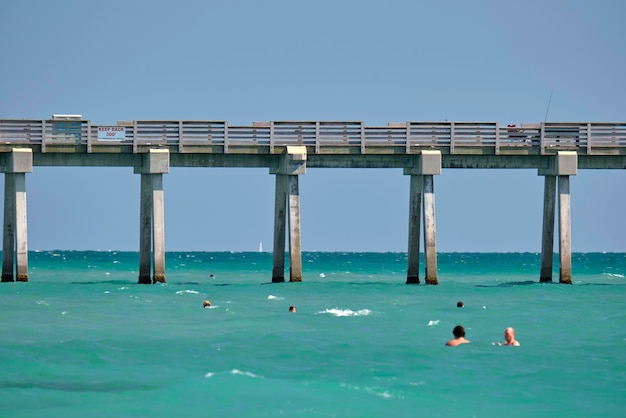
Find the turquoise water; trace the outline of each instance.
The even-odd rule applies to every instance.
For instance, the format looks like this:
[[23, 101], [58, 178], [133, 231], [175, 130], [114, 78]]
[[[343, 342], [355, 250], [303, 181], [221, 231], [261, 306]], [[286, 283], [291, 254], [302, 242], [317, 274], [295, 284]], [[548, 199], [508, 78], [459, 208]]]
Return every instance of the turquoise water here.
[[[481, 417], [626, 416], [626, 254], [573, 254], [574, 285], [538, 284], [539, 254], [439, 254], [439, 286], [406, 285], [406, 255], [398, 253], [303, 253], [304, 282], [270, 284], [272, 257], [270, 253], [167, 253], [167, 284], [137, 285], [138, 253], [56, 251], [30, 253], [28, 283], [0, 283], [0, 417], [175, 417], [270, 417], [281, 416], [316, 417]], [[465, 326], [470, 344], [452, 348], [444, 346], [456, 324]], [[506, 326], [515, 326], [521, 347], [497, 347]], [[202, 308], [203, 299], [211, 300], [211, 308]], [[297, 306], [297, 314], [288, 313], [289, 305]], [[465, 302], [465, 308], [455, 308], [458, 300]]]

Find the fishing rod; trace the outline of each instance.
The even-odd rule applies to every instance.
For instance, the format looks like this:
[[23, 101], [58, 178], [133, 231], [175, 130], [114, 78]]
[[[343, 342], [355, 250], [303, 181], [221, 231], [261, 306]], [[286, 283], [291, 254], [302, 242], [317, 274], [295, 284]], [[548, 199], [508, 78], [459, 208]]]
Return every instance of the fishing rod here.
[[550, 95], [546, 111], [544, 119], [544, 124], [547, 120], [548, 114], [550, 107], [552, 97], [553, 93], [553, 89], [552, 88]]

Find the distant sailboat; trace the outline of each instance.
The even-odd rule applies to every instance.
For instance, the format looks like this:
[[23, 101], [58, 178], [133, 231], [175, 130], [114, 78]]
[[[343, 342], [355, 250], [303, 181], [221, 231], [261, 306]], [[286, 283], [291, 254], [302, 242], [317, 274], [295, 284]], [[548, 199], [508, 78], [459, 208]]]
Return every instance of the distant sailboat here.
[[259, 252], [263, 252], [262, 243], [261, 241], [259, 244]]

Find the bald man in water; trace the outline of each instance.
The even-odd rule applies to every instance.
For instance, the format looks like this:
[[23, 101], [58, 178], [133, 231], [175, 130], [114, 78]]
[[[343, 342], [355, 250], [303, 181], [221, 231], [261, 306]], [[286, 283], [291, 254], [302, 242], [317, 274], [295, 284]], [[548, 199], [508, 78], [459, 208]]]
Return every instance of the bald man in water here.
[[505, 341], [502, 343], [498, 342], [497, 345], [514, 346], [520, 346], [520, 344], [515, 338], [515, 331], [513, 327], [506, 327], [504, 333], [504, 337]]

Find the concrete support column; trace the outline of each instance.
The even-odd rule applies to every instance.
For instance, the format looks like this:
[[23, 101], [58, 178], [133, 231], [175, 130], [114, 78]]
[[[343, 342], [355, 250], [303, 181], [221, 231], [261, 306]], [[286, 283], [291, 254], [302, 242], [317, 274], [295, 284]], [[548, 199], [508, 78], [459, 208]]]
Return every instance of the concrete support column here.
[[285, 152], [278, 157], [277, 166], [270, 169], [270, 174], [276, 174], [275, 207], [274, 232], [274, 246], [272, 282], [284, 282], [285, 244], [285, 231], [286, 217], [289, 221], [290, 282], [302, 282], [302, 275], [300, 213], [299, 175], [306, 173], [306, 164], [307, 152], [305, 146], [287, 146]]
[[560, 270], [559, 283], [568, 284], [572, 284], [572, 271], [571, 248], [571, 217], [570, 194], [570, 186], [569, 182], [570, 178], [568, 175], [560, 175], [558, 181], [559, 191], [559, 240], [560, 244], [559, 248]]
[[555, 156], [549, 157], [547, 167], [540, 169], [538, 174], [545, 176], [543, 225], [542, 240], [542, 251], [540, 281], [545, 282], [552, 281], [552, 272], [554, 237], [554, 220], [556, 189], [556, 177], [558, 176], [559, 237], [559, 260], [560, 266], [559, 283], [572, 284], [571, 234], [570, 175], [577, 175], [577, 153], [573, 151], [561, 151]]
[[27, 233], [27, 215], [26, 194], [25, 173], [14, 173], [15, 185], [15, 215], [16, 219], [15, 226], [15, 232], [17, 256], [16, 277], [16, 281], [28, 282], [28, 256]]
[[151, 174], [152, 190], [152, 219], [154, 264], [153, 283], [161, 282], [165, 283], [165, 253], [164, 222], [164, 203], [163, 174]]
[[419, 268], [420, 246], [420, 233], [421, 213], [423, 182], [423, 176], [419, 175], [410, 175], [410, 197], [409, 220], [408, 258], [407, 284], [419, 284]]
[[541, 263], [540, 282], [551, 282], [553, 271], [553, 261], [555, 213], [556, 187], [556, 176], [546, 175], [544, 181], [543, 223], [542, 234], [542, 244]]
[[4, 220], [3, 243], [2, 273], [1, 282], [14, 282], [15, 242], [16, 201], [15, 190], [15, 181], [13, 173], [5, 173], [4, 200]]
[[424, 230], [425, 272], [425, 278], [426, 284], [438, 284], [437, 265], [436, 240], [435, 215], [435, 204], [433, 175], [426, 175], [423, 179], [423, 202]]
[[[169, 172], [169, 151], [159, 149], [150, 151], [144, 157], [143, 165], [135, 168], [135, 172], [141, 174], [140, 209], [140, 262], [138, 283], [143, 284], [165, 282], [165, 254], [164, 223], [164, 201], [163, 174]], [[151, 277], [151, 263], [153, 268], [153, 276]]]
[[434, 175], [441, 175], [441, 151], [423, 151], [411, 161], [411, 165], [404, 170], [404, 175], [411, 175], [410, 194], [409, 233], [407, 284], [419, 284], [419, 261], [420, 219], [423, 213], [424, 233], [425, 277], [426, 284], [438, 284], [436, 241], [434, 185]]
[[289, 243], [290, 265], [290, 282], [302, 282], [302, 268], [300, 224], [300, 207], [299, 184], [299, 179], [297, 175], [288, 175], [289, 201]]
[[284, 282], [285, 256], [286, 210], [288, 184], [287, 175], [280, 174], [276, 174], [275, 189], [274, 243], [273, 250], [273, 261], [272, 282]]
[[5, 198], [3, 235], [2, 282], [14, 282], [14, 262], [17, 261], [15, 280], [19, 281], [28, 282], [27, 214], [25, 174], [32, 171], [32, 149], [17, 148], [7, 155], [6, 165], [4, 169], [5, 175]]
[[152, 208], [153, 204], [152, 199], [152, 182], [149, 174], [141, 174], [140, 207], [140, 256], [139, 275], [138, 284], [151, 284], [151, 260], [152, 238]]

